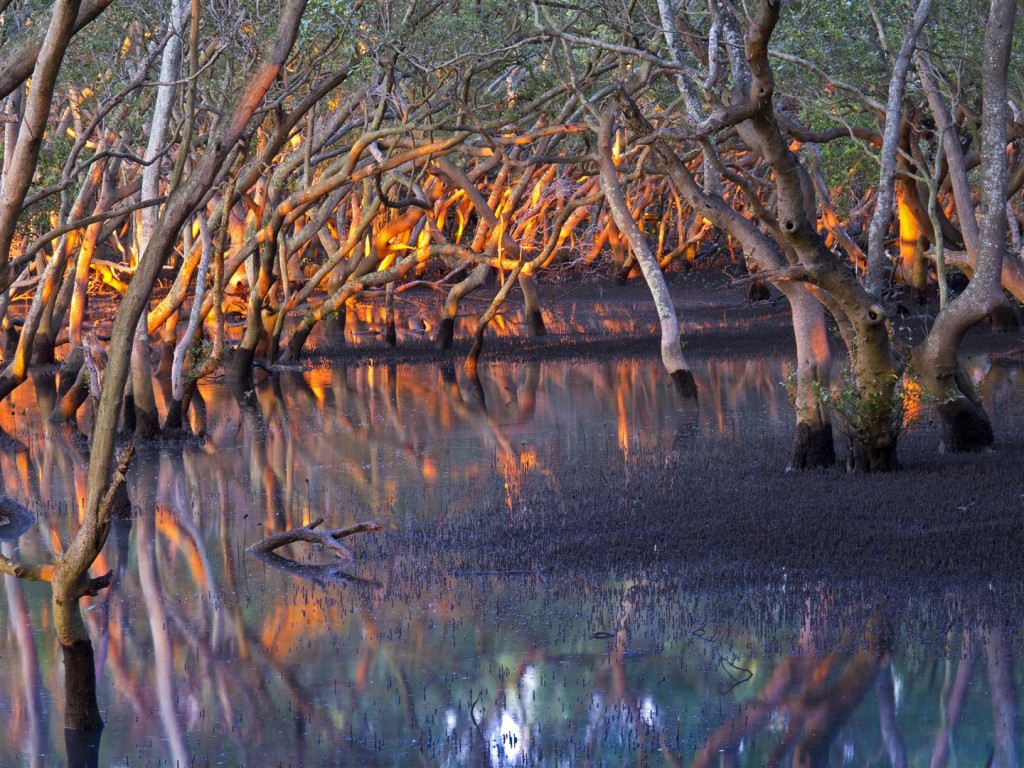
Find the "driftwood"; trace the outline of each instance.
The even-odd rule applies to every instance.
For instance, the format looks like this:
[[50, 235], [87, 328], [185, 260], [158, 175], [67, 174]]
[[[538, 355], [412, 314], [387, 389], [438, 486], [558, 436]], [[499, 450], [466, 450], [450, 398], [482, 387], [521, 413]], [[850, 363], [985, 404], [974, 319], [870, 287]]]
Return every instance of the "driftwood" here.
[[354, 560], [354, 554], [339, 540], [358, 533], [379, 531], [381, 527], [377, 522], [369, 521], [338, 529], [315, 530], [324, 522], [321, 517], [309, 525], [273, 534], [249, 546], [246, 551], [258, 555], [267, 555], [288, 544], [303, 542], [321, 545], [331, 551], [342, 561], [341, 566], [347, 565]]

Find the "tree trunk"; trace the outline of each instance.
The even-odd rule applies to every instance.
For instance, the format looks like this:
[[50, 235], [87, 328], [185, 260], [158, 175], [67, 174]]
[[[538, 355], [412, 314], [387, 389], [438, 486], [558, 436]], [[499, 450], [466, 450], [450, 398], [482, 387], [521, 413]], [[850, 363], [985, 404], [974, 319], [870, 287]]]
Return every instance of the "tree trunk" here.
[[251, 376], [251, 366], [265, 334], [263, 302], [266, 293], [261, 292], [261, 288], [265, 286], [268, 294], [271, 284], [272, 276], [262, 277], [265, 273], [259, 267], [260, 261], [255, 259], [257, 267], [253, 269], [254, 275], [258, 276], [250, 288], [245, 327], [242, 338], [237, 349], [238, 353], [244, 353], [236, 356], [236, 363], [247, 365], [248, 371], [244, 371], [240, 368], [236, 368], [236, 373], [243, 376]]
[[487, 264], [478, 264], [467, 277], [452, 287], [445, 302], [444, 315], [440, 323], [435, 341], [435, 347], [439, 350], [448, 350], [453, 346], [455, 321], [460, 301], [470, 293], [483, 285], [492, 268]]
[[254, 389], [254, 382], [252, 369], [255, 356], [254, 351], [240, 346], [234, 351], [228, 368], [230, 385], [235, 395], [238, 396]]
[[943, 436], [941, 442], [942, 449], [951, 452], [977, 452], [988, 448], [994, 443], [994, 433], [990, 419], [980, 403], [968, 397], [963, 397], [950, 402], [941, 404], [938, 408], [942, 420]]
[[925, 341], [914, 353], [914, 368], [923, 391], [937, 402], [944, 429], [943, 446], [952, 451], [979, 450], [991, 445], [993, 438], [991, 426], [978, 397], [959, 365], [958, 350], [968, 329], [992, 313], [1005, 299], [1001, 289], [1001, 277], [1006, 247], [1007, 135], [1007, 74], [1016, 6], [1011, 0], [992, 0], [986, 25], [983, 63], [982, 184], [981, 221], [978, 227], [963, 162], [963, 153], [949, 124], [951, 120], [930, 71], [922, 65], [922, 82], [949, 146], [950, 174], [953, 181], [954, 197], [964, 231], [968, 254], [974, 256], [973, 277], [967, 288], [937, 318]]
[[631, 252], [638, 262], [658, 313], [661, 332], [661, 350], [663, 363], [681, 396], [691, 398], [697, 395], [696, 384], [682, 353], [680, 328], [666, 281], [642, 233], [636, 223], [624, 199], [612, 156], [612, 113], [606, 112], [601, 115], [598, 131], [598, 162], [600, 167], [601, 185], [614, 222], [629, 244]]
[[878, 193], [875, 209], [869, 227], [867, 273], [865, 277], [866, 288], [870, 296], [877, 301], [881, 297], [886, 256], [884, 249], [884, 240], [889, 227], [894, 199], [894, 183], [898, 156], [906, 81], [917, 40], [927, 20], [933, 0], [919, 0], [911, 25], [905, 29], [902, 43], [893, 66], [890, 78], [884, 124]]
[[63, 277], [63, 281], [54, 303], [49, 313], [49, 321], [50, 335], [56, 347], [59, 331], [65, 324], [75, 286], [74, 282], [75, 268], [68, 268]]
[[853, 472], [873, 473], [894, 471], [898, 469], [897, 452], [897, 434], [888, 436], [878, 435], [868, 439], [855, 435], [847, 435], [848, 454], [847, 459], [847, 470]]
[[52, 365], [55, 361], [55, 334], [53, 321], [55, 304], [61, 291], [68, 282], [58, 274], [56, 283], [51, 290], [44, 305], [35, 334], [32, 341], [32, 353], [31, 357], [32, 363], [39, 365]]
[[51, 112], [54, 90], [63, 59], [73, 33], [81, 2], [80, 0], [59, 0], [53, 7], [46, 33], [31, 75], [31, 87], [25, 100], [24, 114], [10, 161], [5, 158], [3, 186], [0, 190], [0, 287], [7, 289], [13, 280], [10, 264], [10, 253], [23, 203], [35, 173], [48, 119]]
[[102, 729], [97, 729], [85, 731], [70, 729], [65, 729], [65, 743], [68, 768], [99, 768], [99, 752], [102, 733]]
[[[80, 365], [77, 373], [72, 382], [60, 397], [56, 406], [50, 417], [51, 423], [58, 424], [76, 423], [78, 411], [88, 398], [90, 389], [88, 374], [84, 365]], [[63, 385], [65, 378], [62, 372], [61, 377], [61, 385]]]
[[[171, 386], [173, 402], [177, 404], [179, 409], [173, 420], [177, 422], [175, 429], [180, 429], [183, 415], [180, 411], [180, 404], [184, 398], [185, 384], [185, 369], [186, 357], [194, 342], [200, 329], [202, 317], [202, 309], [206, 287], [207, 275], [213, 252], [213, 241], [202, 215], [200, 215], [200, 231], [202, 243], [202, 254], [198, 268], [195, 291], [187, 325], [185, 330], [173, 351], [171, 369]], [[180, 316], [180, 311], [174, 314]], [[169, 413], [168, 419], [172, 420]]]
[[58, 396], [63, 397], [71, 388], [76, 382], [80, 370], [84, 364], [84, 349], [80, 343], [71, 348], [61, 364], [59, 371], [59, 377]]
[[157, 379], [171, 379], [177, 336], [177, 327], [180, 317], [180, 311], [174, 311], [167, 319], [162, 328], [158, 363], [155, 373]]
[[[329, 315], [323, 320], [326, 335], [330, 338], [335, 345], [342, 346], [345, 344], [345, 332], [347, 317], [347, 310], [346, 305], [342, 304], [336, 312]], [[300, 345], [293, 359], [297, 361], [301, 352], [301, 348], [309, 334], [308, 332], [302, 336]], [[294, 342], [298, 333], [292, 336], [291, 342]]]
[[[286, 346], [286, 349], [279, 361], [280, 362], [296, 363], [301, 359], [302, 351], [305, 343], [313, 328], [302, 328], [300, 327], [291, 335]], [[331, 315], [331, 317], [340, 316], [339, 324], [341, 337], [343, 337], [345, 310], [343, 305], [336, 314]]]
[[[61, 644], [65, 673], [65, 728], [80, 731], [93, 731], [103, 728], [103, 722], [99, 710], [97, 697], [94, 654], [91, 641], [87, 637], [68, 644]], [[77, 602], [72, 610], [78, 611]]]
[[134, 433], [139, 440], [152, 440], [159, 432], [159, 419], [153, 387], [152, 375], [149, 357], [150, 350], [145, 315], [143, 313], [142, 320], [138, 323], [131, 351], [131, 368], [133, 403], [135, 418]]
[[956, 352], [959, 342], [948, 341], [934, 332], [914, 353], [911, 369], [923, 393], [936, 404], [935, 411], [939, 416], [941, 430], [940, 449], [949, 452], [971, 452], [985, 450], [995, 441], [990, 419], [984, 409], [980, 397], [959, 364]]
[[856, 338], [856, 353], [851, 353], [854, 392], [850, 402], [841, 397], [834, 407], [842, 430], [847, 437], [848, 447], [847, 467], [849, 471], [867, 472], [894, 471], [898, 468], [897, 445], [903, 417], [903, 394], [900, 387], [901, 370], [895, 362], [889, 344], [884, 311], [877, 304], [868, 309], [868, 322], [859, 328]]
[[787, 283], [781, 286], [790, 303], [792, 320], [797, 350], [797, 363], [793, 395], [797, 424], [796, 434], [788, 465], [788, 469], [804, 469], [834, 466], [836, 460], [832, 426], [827, 411], [822, 406], [817, 388], [820, 382], [827, 382], [831, 360], [824, 315], [820, 304], [804, 285]]
[[478, 372], [478, 359], [482, 349], [486, 329], [497, 313], [510, 291], [520, 272], [521, 263], [509, 273], [501, 287], [484, 313], [480, 317], [477, 328], [474, 334], [474, 342], [464, 364], [465, 371], [473, 381], [479, 381]]
[[[149, 200], [159, 196], [162, 166], [157, 156], [163, 151], [172, 111], [173, 102], [177, 89], [176, 81], [180, 74], [184, 25], [190, 11], [190, 4], [184, 0], [171, 0], [168, 24], [173, 32], [163, 50], [159, 75], [161, 83], [156, 89], [156, 96], [150, 122], [149, 139], [144, 156], [146, 163], [142, 170], [141, 200]], [[151, 207], [140, 210], [138, 239], [139, 243], [138, 257], [142, 255], [148, 246], [160, 215], [159, 207]]]
[[530, 336], [535, 337], [543, 336], [547, 333], [542, 314], [533, 274], [523, 270], [519, 276], [519, 284], [523, 294], [525, 319]]
[[168, 405], [167, 413], [163, 428], [165, 434], [169, 433], [174, 434], [182, 432], [185, 420], [183, 401], [172, 397]]
[[833, 430], [831, 422], [826, 422], [822, 425], [813, 424], [798, 419], [793, 444], [787, 469], [804, 469], [821, 468], [834, 466], [836, 459]]
[[385, 342], [389, 347], [397, 347], [397, 335], [395, 323], [394, 296], [394, 282], [390, 282], [386, 287], [385, 308]]

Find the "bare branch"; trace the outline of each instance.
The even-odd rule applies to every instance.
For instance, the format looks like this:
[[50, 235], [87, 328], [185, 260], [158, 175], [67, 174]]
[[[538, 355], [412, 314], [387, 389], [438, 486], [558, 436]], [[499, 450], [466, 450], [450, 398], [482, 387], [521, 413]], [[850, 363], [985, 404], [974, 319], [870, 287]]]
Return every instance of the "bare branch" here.
[[381, 530], [381, 526], [373, 521], [367, 521], [343, 528], [326, 530], [315, 530], [324, 522], [322, 517], [310, 524], [296, 529], [283, 531], [273, 534], [249, 546], [246, 550], [254, 554], [268, 554], [286, 545], [299, 542], [319, 544], [330, 550], [347, 565], [354, 559], [353, 552], [340, 543], [340, 539], [363, 532], [375, 532]]

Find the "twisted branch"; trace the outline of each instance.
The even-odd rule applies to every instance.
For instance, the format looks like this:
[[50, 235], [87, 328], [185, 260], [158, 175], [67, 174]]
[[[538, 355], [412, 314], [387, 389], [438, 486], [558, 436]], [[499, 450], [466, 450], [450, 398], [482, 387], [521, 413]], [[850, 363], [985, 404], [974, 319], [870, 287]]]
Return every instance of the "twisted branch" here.
[[375, 532], [381, 530], [381, 526], [373, 520], [338, 529], [314, 530], [324, 522], [322, 517], [317, 520], [306, 526], [273, 534], [249, 546], [246, 550], [254, 554], [268, 554], [285, 545], [300, 542], [319, 544], [331, 551], [346, 565], [354, 561], [354, 554], [346, 547], [339, 540], [361, 532]]

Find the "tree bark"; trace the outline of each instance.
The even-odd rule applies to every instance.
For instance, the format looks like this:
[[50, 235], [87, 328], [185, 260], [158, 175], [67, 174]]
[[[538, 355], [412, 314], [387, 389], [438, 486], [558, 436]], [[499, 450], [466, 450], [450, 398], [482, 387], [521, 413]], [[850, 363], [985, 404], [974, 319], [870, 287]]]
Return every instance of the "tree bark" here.
[[813, 469], [833, 466], [836, 460], [832, 424], [821, 402], [817, 387], [828, 380], [831, 360], [823, 313], [820, 304], [802, 284], [786, 284], [781, 286], [790, 303], [793, 327], [797, 350], [797, 362], [793, 395], [797, 425], [796, 434], [788, 465], [788, 469]]
[[[93, 647], [83, 626], [85, 633], [85, 639], [78, 639], [66, 644], [62, 642], [61, 647], [65, 671], [65, 728], [78, 731], [92, 731], [102, 729], [104, 724], [99, 710], [97, 696]], [[77, 600], [73, 611], [77, 612]]]
[[[46, 45], [45, 35], [49, 31], [40, 27], [23, 36], [19, 41], [6, 44], [0, 54], [0, 98], [4, 98], [32, 76], [34, 82], [33, 69], [37, 65]], [[87, 0], [80, 5], [70, 34], [75, 34], [95, 19], [111, 4], [114, 0]]]
[[924, 393], [935, 401], [944, 427], [943, 447], [952, 451], [982, 450], [992, 444], [994, 437], [990, 422], [959, 364], [958, 354], [963, 337], [972, 326], [989, 316], [1004, 300], [1001, 285], [1006, 246], [1007, 138], [1007, 75], [1016, 8], [1013, 0], [992, 0], [986, 24], [982, 80], [983, 101], [981, 134], [982, 169], [981, 224], [977, 224], [964, 168], [962, 148], [952, 130], [950, 118], [926, 62], [921, 61], [922, 80], [946, 143], [955, 200], [960, 217], [969, 258], [973, 257], [973, 274], [969, 286], [939, 314], [924, 343], [913, 352], [912, 368]]
[[447, 350], [452, 347], [454, 339], [455, 320], [457, 316], [460, 301], [473, 291], [479, 288], [483, 285], [491, 271], [492, 267], [487, 264], [481, 263], [474, 268], [469, 275], [450, 289], [444, 307], [444, 314], [439, 325], [435, 343], [436, 348], [440, 350]]
[[535, 337], [545, 336], [547, 332], [544, 322], [533, 273], [522, 270], [519, 275], [519, 284], [523, 294], [524, 302], [524, 311], [527, 328], [530, 336]]
[[[196, 286], [187, 326], [180, 340], [174, 350], [171, 371], [172, 396], [174, 401], [180, 404], [184, 397], [185, 383], [185, 362], [186, 354], [192, 346], [200, 327], [208, 271], [213, 251], [213, 242], [207, 226], [200, 213], [200, 232], [202, 244], [202, 253], [196, 277]], [[179, 414], [179, 423], [181, 418], [185, 414]]]
[[920, 0], [910, 26], [905, 30], [902, 44], [893, 66], [888, 89], [888, 99], [884, 118], [883, 141], [880, 162], [881, 167], [876, 206], [869, 226], [867, 274], [865, 280], [867, 293], [877, 302], [881, 297], [886, 257], [884, 243], [891, 219], [894, 199], [894, 184], [900, 138], [906, 80], [917, 41], [930, 12], [932, 0]]
[[131, 368], [133, 403], [135, 418], [134, 434], [141, 441], [151, 440], [159, 434], [160, 425], [153, 385], [152, 371], [150, 361], [150, 347], [147, 327], [144, 318], [137, 326], [131, 350]]
[[[88, 398], [90, 390], [89, 379], [85, 366], [80, 364], [72, 382], [59, 398], [57, 405], [50, 417], [51, 424], [76, 424], [78, 411]], [[65, 378], [62, 372], [61, 381], [62, 386]]]
[[82, 0], [59, 0], [54, 5], [52, 15], [32, 72], [32, 85], [26, 98], [24, 115], [10, 163], [6, 168], [0, 195], [0, 287], [6, 290], [14, 280], [10, 270], [10, 252], [21, 210], [35, 171], [52, 104], [53, 95], [62, 61], [73, 33]]
[[653, 299], [659, 318], [661, 333], [661, 352], [663, 364], [670, 375], [680, 396], [691, 398], [697, 396], [696, 382], [682, 353], [680, 328], [666, 281], [650, 248], [632, 216], [623, 196], [612, 156], [613, 117], [611, 111], [606, 111], [600, 116], [598, 128], [598, 162], [600, 170], [602, 188], [616, 226], [626, 239], [634, 256], [638, 262]]

